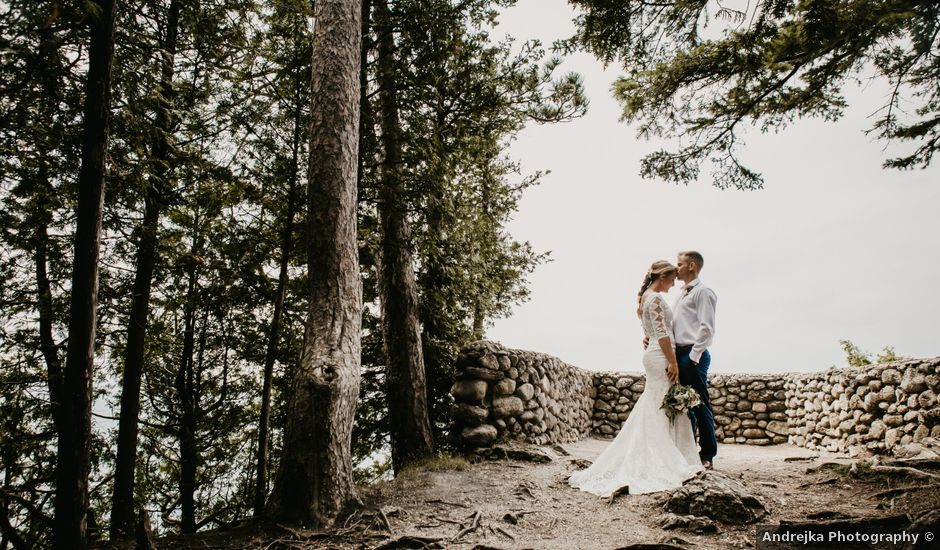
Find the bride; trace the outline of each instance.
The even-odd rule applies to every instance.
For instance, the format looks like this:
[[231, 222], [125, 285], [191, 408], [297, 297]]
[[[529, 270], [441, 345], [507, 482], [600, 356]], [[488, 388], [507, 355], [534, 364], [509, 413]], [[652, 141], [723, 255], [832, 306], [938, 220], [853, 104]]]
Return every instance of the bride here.
[[568, 481], [571, 486], [604, 497], [627, 485], [630, 494], [649, 493], [676, 488], [700, 471], [702, 467], [693, 436], [691, 423], [685, 415], [679, 415], [671, 422], [660, 406], [667, 391], [679, 379], [673, 340], [672, 313], [662, 294], [675, 284], [677, 268], [667, 261], [656, 261], [651, 267], [640, 290], [638, 315], [650, 344], [642, 359], [646, 377], [645, 388], [615, 439], [588, 469], [573, 473]]

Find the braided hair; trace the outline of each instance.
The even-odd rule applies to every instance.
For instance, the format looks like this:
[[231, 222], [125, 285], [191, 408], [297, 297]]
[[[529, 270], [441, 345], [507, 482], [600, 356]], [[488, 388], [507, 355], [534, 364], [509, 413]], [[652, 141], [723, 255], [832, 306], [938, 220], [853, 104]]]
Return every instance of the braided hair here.
[[641, 315], [642, 302], [643, 296], [653, 283], [661, 276], [677, 271], [676, 267], [668, 261], [661, 260], [653, 263], [647, 272], [639, 291], [638, 296], [638, 315]]

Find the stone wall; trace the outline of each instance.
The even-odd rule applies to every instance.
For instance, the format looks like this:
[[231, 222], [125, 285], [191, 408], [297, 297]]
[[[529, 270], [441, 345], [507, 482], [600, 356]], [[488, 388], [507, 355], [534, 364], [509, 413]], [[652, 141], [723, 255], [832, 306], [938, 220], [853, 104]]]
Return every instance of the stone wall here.
[[538, 444], [560, 443], [580, 440], [590, 435], [590, 417], [595, 395], [591, 374], [549, 355], [519, 350], [508, 349], [494, 342], [482, 341], [470, 345], [462, 351], [457, 362], [456, 380], [451, 391], [455, 401], [454, 418], [455, 432], [464, 446], [471, 447], [487, 446], [501, 438], [512, 438]]
[[[762, 445], [787, 442], [788, 430], [784, 385], [786, 381], [781, 376], [765, 375], [728, 374], [709, 377], [709, 394], [715, 416], [716, 436], [719, 442]], [[644, 388], [645, 375], [630, 373], [594, 373], [594, 383], [598, 393], [594, 403], [592, 427], [593, 434], [603, 437], [613, 437], [619, 430]]]
[[[842, 451], [866, 449], [874, 453], [895, 452], [898, 448], [930, 437], [940, 439], [940, 357], [856, 368], [829, 369], [825, 372], [771, 375], [714, 374], [709, 377], [709, 393], [715, 415], [718, 442], [763, 445], [788, 442], [813, 449]], [[546, 354], [504, 348], [499, 344], [482, 341], [465, 348], [459, 359], [457, 379], [451, 391], [456, 400], [455, 431], [466, 446], [485, 446], [504, 436], [539, 444], [573, 441], [589, 436], [614, 437], [644, 390], [645, 376], [638, 373], [587, 372]]]
[[790, 442], [810, 448], [843, 451], [863, 449], [876, 453], [892, 452], [898, 455], [901, 447], [920, 442], [928, 437], [940, 438], [940, 410], [937, 399], [940, 388], [940, 358], [896, 362], [861, 368], [843, 368], [817, 373], [791, 375], [786, 385], [787, 409], [789, 413]]

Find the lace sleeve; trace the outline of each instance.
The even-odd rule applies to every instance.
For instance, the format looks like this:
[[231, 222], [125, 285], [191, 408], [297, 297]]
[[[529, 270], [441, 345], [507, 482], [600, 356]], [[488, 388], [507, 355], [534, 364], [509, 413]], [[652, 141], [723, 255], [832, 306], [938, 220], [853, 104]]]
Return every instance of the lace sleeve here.
[[665, 303], [660, 295], [656, 294], [647, 301], [647, 315], [649, 316], [651, 332], [650, 341], [657, 341], [661, 338], [670, 336], [667, 325], [665, 310]]

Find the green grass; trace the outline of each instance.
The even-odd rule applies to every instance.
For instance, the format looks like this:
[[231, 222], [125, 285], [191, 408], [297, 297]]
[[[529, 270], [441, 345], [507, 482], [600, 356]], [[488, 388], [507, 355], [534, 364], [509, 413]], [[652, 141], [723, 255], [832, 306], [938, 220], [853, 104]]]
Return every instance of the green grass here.
[[417, 480], [421, 473], [428, 472], [463, 471], [469, 468], [470, 464], [466, 459], [461, 456], [442, 453], [422, 458], [413, 463], [408, 465], [394, 478], [393, 483], [409, 483]]

